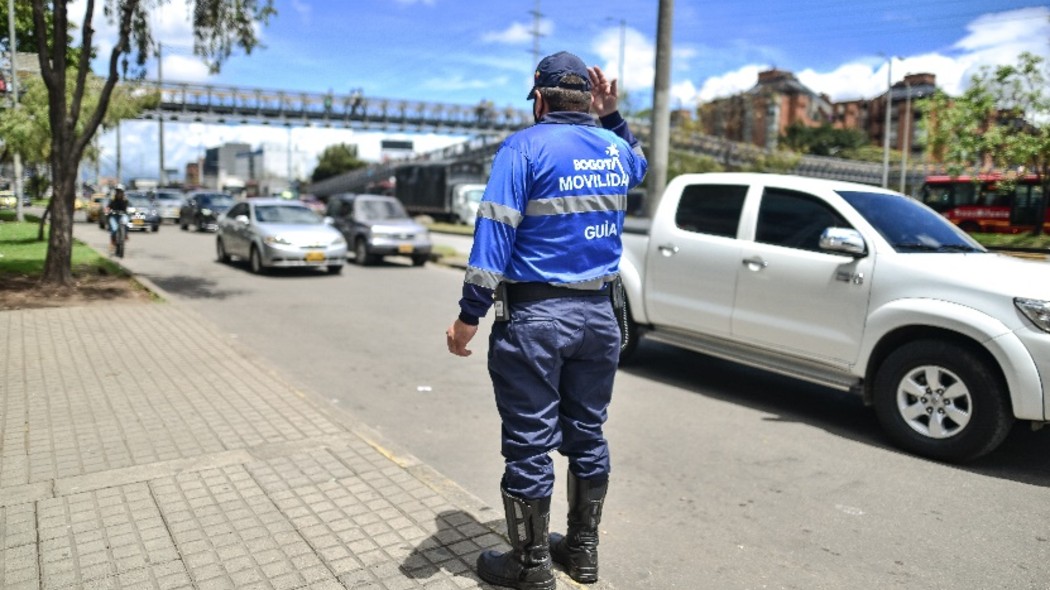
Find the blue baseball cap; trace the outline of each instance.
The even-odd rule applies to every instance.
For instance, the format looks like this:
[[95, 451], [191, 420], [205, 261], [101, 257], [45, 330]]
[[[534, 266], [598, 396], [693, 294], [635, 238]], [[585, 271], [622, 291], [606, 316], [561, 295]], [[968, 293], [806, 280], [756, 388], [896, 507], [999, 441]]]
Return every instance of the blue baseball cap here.
[[[584, 62], [578, 56], [562, 51], [541, 59], [534, 74], [534, 85], [527, 97], [528, 101], [533, 99], [537, 88], [548, 87], [559, 87], [573, 90], [590, 91], [591, 85], [588, 70]], [[576, 75], [582, 78], [583, 84], [562, 83], [562, 79], [568, 75]]]

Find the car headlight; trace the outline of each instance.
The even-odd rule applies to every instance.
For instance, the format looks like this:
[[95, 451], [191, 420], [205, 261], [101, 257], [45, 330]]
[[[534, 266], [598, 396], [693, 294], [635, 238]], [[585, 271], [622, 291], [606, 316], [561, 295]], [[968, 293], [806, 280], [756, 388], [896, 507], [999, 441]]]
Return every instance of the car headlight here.
[[214, 213], [211, 209], [207, 208], [203, 208], [201, 211], [202, 214], [206, 216], [210, 216]]
[[264, 238], [264, 242], [269, 245], [291, 245], [291, 242], [284, 238], [280, 236], [268, 236]]
[[346, 241], [344, 237], [340, 235], [340, 236], [336, 237], [332, 242], [331, 245], [336, 246], [341, 246], [346, 245]]
[[1046, 332], [1050, 332], [1050, 301], [1044, 300], [1037, 300], [1018, 297], [1014, 299], [1015, 306], [1031, 321], [1039, 328]]

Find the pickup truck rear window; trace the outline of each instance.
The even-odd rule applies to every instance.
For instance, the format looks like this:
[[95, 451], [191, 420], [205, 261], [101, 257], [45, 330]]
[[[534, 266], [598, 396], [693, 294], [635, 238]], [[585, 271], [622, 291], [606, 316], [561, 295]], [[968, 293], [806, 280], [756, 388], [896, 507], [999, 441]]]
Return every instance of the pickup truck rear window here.
[[740, 185], [719, 185], [697, 184], [684, 187], [675, 218], [676, 227], [687, 231], [729, 237], [736, 237], [748, 186]]

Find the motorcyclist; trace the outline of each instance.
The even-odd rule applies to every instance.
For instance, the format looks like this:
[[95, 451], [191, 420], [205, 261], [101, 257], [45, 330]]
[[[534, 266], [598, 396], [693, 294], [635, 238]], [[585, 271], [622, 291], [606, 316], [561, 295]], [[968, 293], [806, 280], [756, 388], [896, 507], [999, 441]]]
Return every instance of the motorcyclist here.
[[128, 219], [128, 201], [125, 194], [125, 189], [123, 184], [119, 184], [115, 187], [113, 196], [107, 204], [105, 210], [108, 225], [110, 233], [110, 243], [111, 251], [116, 249], [116, 234], [121, 224], [126, 226]]

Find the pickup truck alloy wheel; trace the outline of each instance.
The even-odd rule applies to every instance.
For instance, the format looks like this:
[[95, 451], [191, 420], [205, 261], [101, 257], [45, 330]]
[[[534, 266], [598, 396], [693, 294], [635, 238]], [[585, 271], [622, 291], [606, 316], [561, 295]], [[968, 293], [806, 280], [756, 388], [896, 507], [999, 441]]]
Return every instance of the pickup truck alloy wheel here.
[[982, 357], [964, 346], [945, 341], [923, 340], [904, 345], [888, 356], [876, 375], [874, 386], [876, 414], [892, 440], [904, 449], [932, 458], [953, 461], [963, 461], [973, 459], [989, 452], [1001, 443], [1011, 427], [1013, 420], [1002, 381]]

